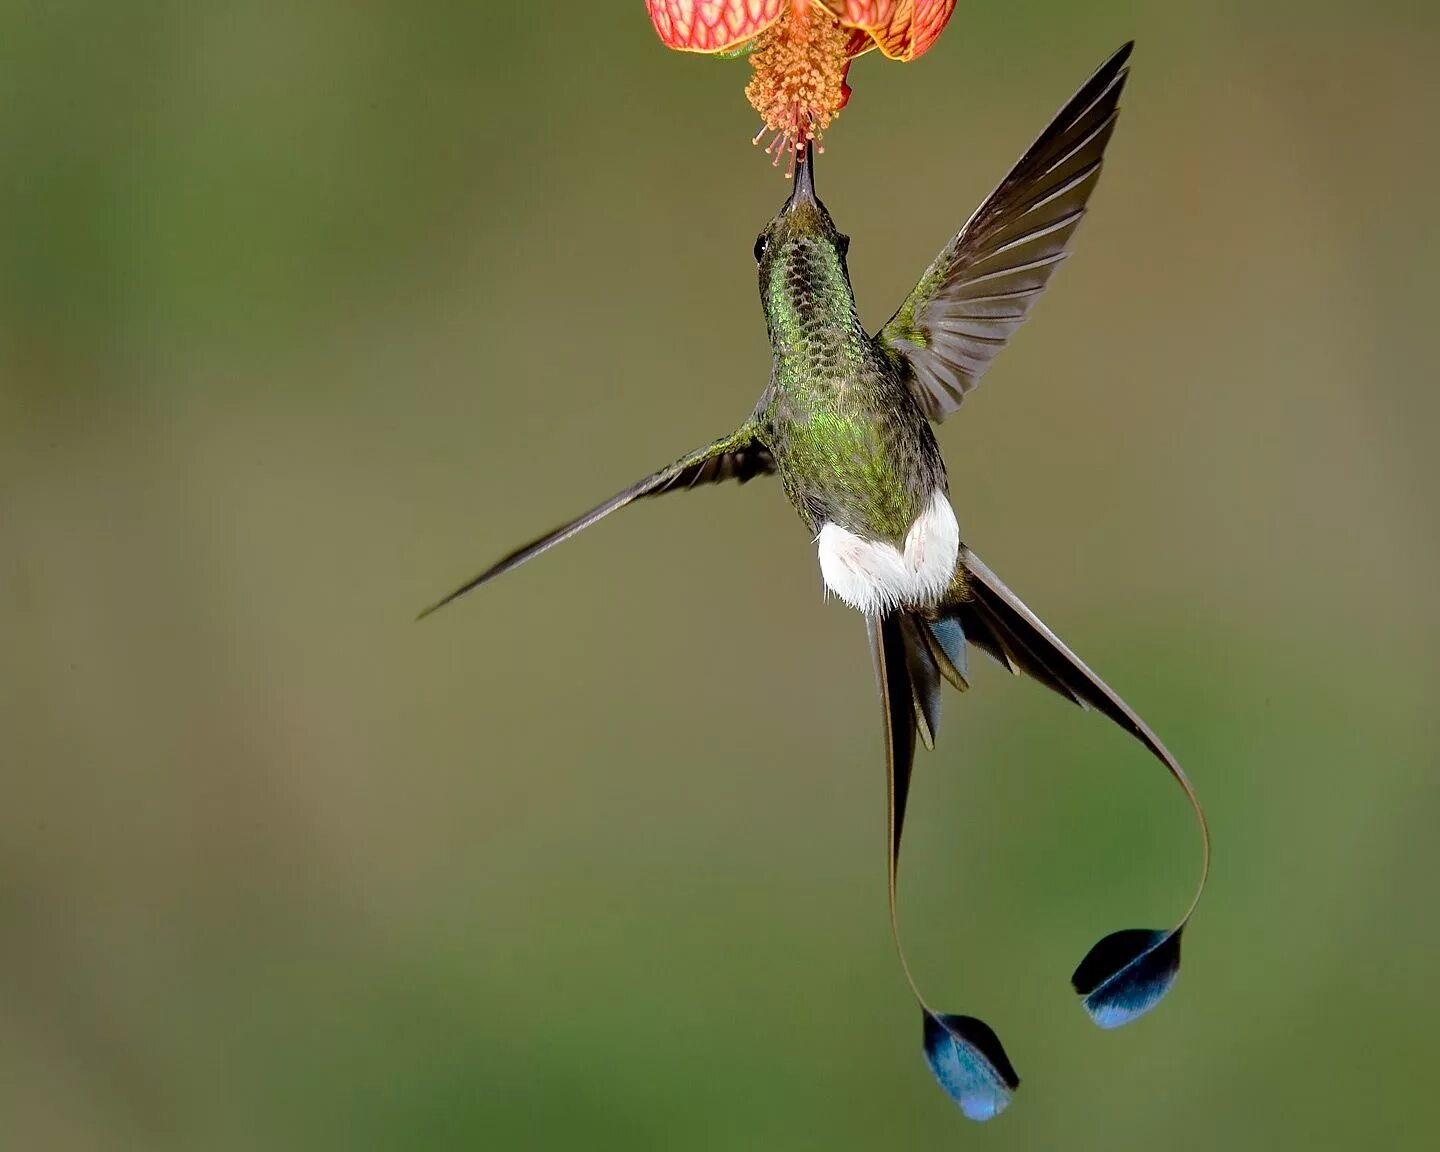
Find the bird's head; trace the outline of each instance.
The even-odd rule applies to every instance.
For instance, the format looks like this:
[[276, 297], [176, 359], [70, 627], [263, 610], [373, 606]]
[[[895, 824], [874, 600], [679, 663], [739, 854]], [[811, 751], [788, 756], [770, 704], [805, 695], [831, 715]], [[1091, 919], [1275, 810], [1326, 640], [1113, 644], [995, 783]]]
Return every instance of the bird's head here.
[[775, 346], [794, 341], [796, 325], [839, 312], [854, 313], [846, 259], [850, 238], [839, 231], [815, 191], [814, 172], [815, 147], [810, 146], [796, 169], [790, 197], [756, 239], [754, 252], [757, 263], [761, 298]]

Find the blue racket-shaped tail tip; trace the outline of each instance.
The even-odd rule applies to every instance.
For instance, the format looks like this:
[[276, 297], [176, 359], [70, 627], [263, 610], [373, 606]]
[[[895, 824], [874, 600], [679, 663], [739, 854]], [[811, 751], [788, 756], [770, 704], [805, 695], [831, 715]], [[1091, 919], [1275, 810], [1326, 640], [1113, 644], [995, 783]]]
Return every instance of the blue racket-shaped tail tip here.
[[1179, 973], [1181, 928], [1168, 931], [1136, 929], [1123, 930], [1104, 937], [1087, 954], [1072, 976], [1072, 986], [1082, 998], [1082, 1005], [1098, 1026], [1107, 1029], [1123, 1026], [1154, 1007], [1172, 987]]
[[1008, 1107], [1020, 1080], [994, 1031], [977, 1018], [953, 1015], [937, 1015], [925, 1010], [923, 1030], [925, 1058], [935, 1078], [968, 1119], [986, 1122]]

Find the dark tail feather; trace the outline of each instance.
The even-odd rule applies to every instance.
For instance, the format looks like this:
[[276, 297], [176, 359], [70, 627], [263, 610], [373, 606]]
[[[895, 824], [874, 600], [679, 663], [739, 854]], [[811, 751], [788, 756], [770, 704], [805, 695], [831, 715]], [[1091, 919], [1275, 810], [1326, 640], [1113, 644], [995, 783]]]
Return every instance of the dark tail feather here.
[[900, 614], [884, 617], [866, 617], [883, 714], [887, 761], [887, 781], [889, 808], [889, 891], [893, 914], [899, 855], [916, 743], [917, 726], [913, 693]]
[[988, 1026], [975, 1018], [939, 1013], [928, 1005], [911, 974], [899, 934], [896, 895], [900, 844], [917, 734], [931, 747], [938, 728], [942, 677], [963, 686], [963, 637], [951, 623], [928, 621], [912, 613], [895, 613], [882, 618], [867, 617], [885, 728], [889, 803], [889, 901], [892, 932], [904, 973], [923, 1012], [923, 1052], [935, 1079], [968, 1118], [981, 1121], [992, 1118], [1007, 1107], [1020, 1081], [998, 1038]]
[[948, 617], [935, 619], [917, 619], [920, 632], [927, 643], [937, 666], [943, 677], [962, 692], [968, 688], [968, 665], [964, 631], [958, 620]]
[[1180, 935], [1201, 897], [1209, 871], [1210, 839], [1206, 819], [1193, 788], [1177, 761], [1140, 717], [1075, 655], [973, 552], [962, 546], [959, 560], [963, 576], [963, 589], [942, 607], [939, 622], [929, 624], [932, 637], [945, 620], [956, 622], [965, 636], [1018, 675], [1023, 672], [1081, 706], [1094, 708], [1134, 736], [1161, 762], [1184, 791], [1197, 820], [1202, 838], [1202, 868], [1199, 883], [1189, 908], [1177, 926], [1169, 930], [1123, 930], [1101, 939], [1080, 964], [1071, 980], [1087, 1011], [1101, 1027], [1118, 1027], [1146, 1011], [1162, 998], [1178, 975]]
[[941, 707], [942, 671], [925, 636], [928, 630], [924, 622], [911, 614], [898, 617], [905, 662], [910, 686], [914, 714], [920, 739], [927, 749], [933, 750], [938, 731]]

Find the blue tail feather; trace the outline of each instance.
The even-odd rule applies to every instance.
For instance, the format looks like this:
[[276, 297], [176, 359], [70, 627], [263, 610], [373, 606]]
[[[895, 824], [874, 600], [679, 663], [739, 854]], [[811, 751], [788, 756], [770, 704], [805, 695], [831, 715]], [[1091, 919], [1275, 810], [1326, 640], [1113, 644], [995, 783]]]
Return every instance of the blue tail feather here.
[[983, 1121], [993, 1118], [1008, 1106], [1020, 1081], [995, 1032], [977, 1018], [954, 1015], [939, 1015], [924, 1011], [924, 1051], [927, 1062], [939, 1084], [970, 1120]]
[[1170, 931], [1129, 929], [1113, 933], [1100, 940], [1083, 959], [1071, 978], [1075, 991], [1083, 997], [1082, 1005], [1098, 1026], [1108, 1029], [1123, 1026], [1153, 1008], [1168, 992], [1177, 978], [1180, 964], [1181, 927]]

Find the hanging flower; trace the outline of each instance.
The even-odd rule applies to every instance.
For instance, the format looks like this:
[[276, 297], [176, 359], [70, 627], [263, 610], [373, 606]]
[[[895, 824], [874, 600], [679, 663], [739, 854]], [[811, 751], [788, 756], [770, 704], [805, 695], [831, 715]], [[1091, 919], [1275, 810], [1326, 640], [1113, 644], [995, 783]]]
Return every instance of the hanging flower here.
[[753, 73], [745, 94], [765, 123], [754, 142], [772, 133], [767, 150], [776, 163], [786, 154], [790, 167], [809, 143], [816, 143], [851, 95], [846, 79], [851, 59], [876, 47], [887, 57], [907, 62], [923, 54], [934, 43], [954, 10], [955, 0], [646, 0], [646, 7], [662, 41], [673, 49], [716, 55], [748, 54]]

